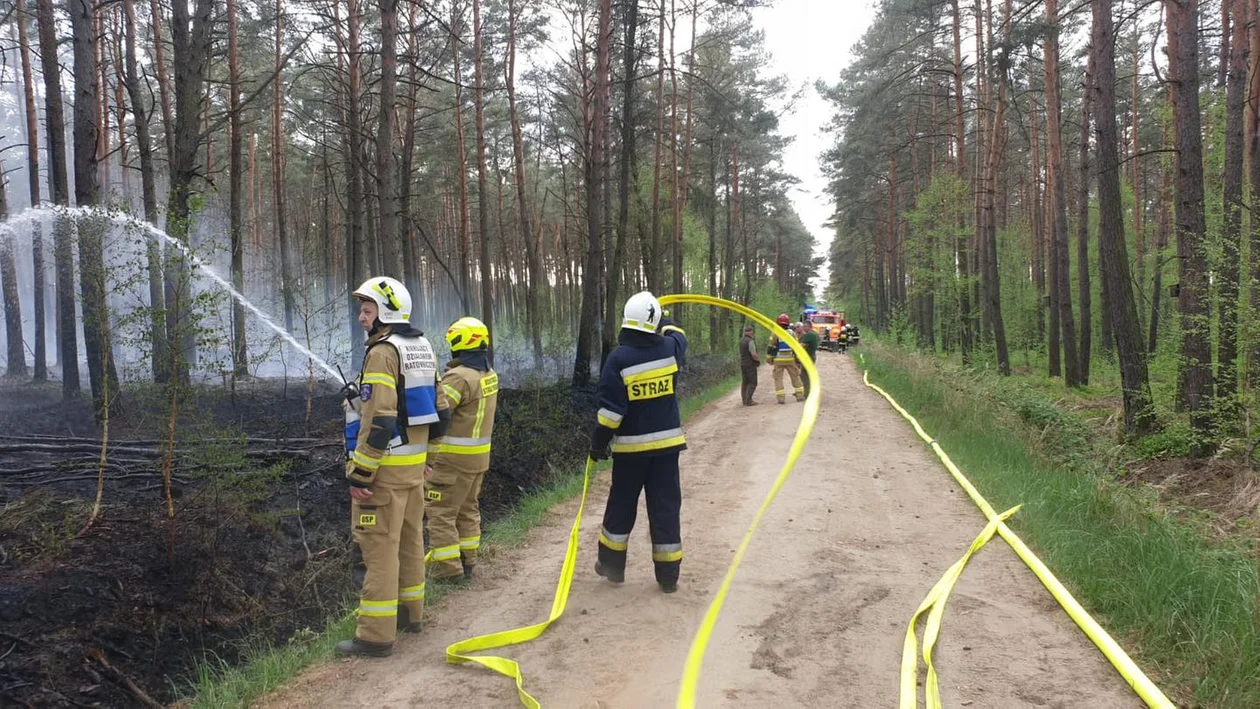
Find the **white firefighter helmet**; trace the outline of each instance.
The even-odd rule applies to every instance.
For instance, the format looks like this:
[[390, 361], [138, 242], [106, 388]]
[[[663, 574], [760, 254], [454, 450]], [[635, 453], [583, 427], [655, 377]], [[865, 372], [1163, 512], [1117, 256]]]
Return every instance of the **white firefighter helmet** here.
[[630, 297], [624, 306], [622, 328], [632, 329], [655, 334], [660, 323], [662, 315], [662, 308], [656, 297], [650, 291], [642, 291]]
[[368, 279], [354, 291], [353, 295], [361, 300], [373, 301], [378, 307], [378, 320], [383, 324], [395, 324], [408, 323], [412, 306], [412, 299], [406, 287], [396, 279], [385, 277], [374, 277]]

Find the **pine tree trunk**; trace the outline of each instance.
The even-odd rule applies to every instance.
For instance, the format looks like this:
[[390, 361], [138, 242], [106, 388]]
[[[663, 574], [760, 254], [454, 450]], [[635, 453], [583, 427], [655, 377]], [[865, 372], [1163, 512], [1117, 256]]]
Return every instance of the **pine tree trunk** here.
[[[1079, 181], [1077, 187], [1077, 220], [1078, 294], [1081, 324], [1080, 335], [1081, 384], [1088, 385], [1091, 369], [1092, 327], [1093, 321], [1089, 250], [1089, 219], [1090, 165], [1089, 145], [1091, 122], [1091, 102], [1093, 98], [1093, 82], [1095, 75], [1095, 52], [1091, 46], [1084, 77], [1079, 152]], [[1107, 279], [1107, 273], [1102, 273], [1102, 279]], [[1104, 343], [1103, 350], [1108, 349]]]
[[[1256, 24], [1260, 17], [1260, 4], [1255, 0], [1250, 0], [1249, 13], [1252, 21], [1249, 39], [1251, 69], [1249, 79], [1249, 96], [1247, 116], [1248, 128], [1248, 156], [1251, 216], [1249, 220], [1249, 247], [1250, 305], [1253, 319], [1260, 310], [1260, 218], [1256, 218], [1260, 211], [1260, 25]], [[1246, 368], [1246, 380], [1253, 391], [1260, 388], [1260, 334], [1252, 333]]]
[[628, 0], [625, 21], [625, 41], [623, 65], [624, 77], [622, 95], [623, 102], [621, 120], [621, 147], [616, 241], [608, 271], [608, 286], [605, 295], [605, 312], [601, 356], [601, 364], [615, 346], [619, 329], [617, 313], [620, 303], [621, 274], [629, 222], [631, 191], [637, 189], [635, 92], [637, 64], [637, 31], [639, 7], [639, 0]]
[[[172, 34], [174, 65], [174, 99], [175, 103], [174, 152], [171, 162], [170, 190], [167, 213], [167, 233], [178, 242], [188, 246], [191, 232], [191, 203], [195, 193], [193, 182], [201, 174], [197, 162], [201, 139], [201, 118], [206, 100], [205, 85], [210, 54], [214, 0], [196, 0], [194, 14], [190, 18], [188, 0], [173, 0]], [[191, 290], [191, 270], [188, 261], [182, 256], [169, 260], [166, 276], [167, 335], [174, 361], [170, 370], [177, 382], [188, 383], [190, 368], [196, 365], [196, 338], [195, 323], [189, 313], [193, 305]]]
[[1063, 350], [1063, 371], [1066, 387], [1077, 387], [1081, 382], [1081, 372], [1071, 300], [1068, 240], [1067, 207], [1063, 153], [1059, 63], [1059, 35], [1058, 0], [1046, 0], [1046, 32], [1044, 56], [1047, 117], [1047, 163], [1050, 185], [1051, 236], [1054, 246], [1053, 253], [1054, 289], [1057, 293], [1057, 303]]
[[377, 237], [379, 266], [392, 264], [384, 270], [391, 271], [402, 263], [401, 236], [399, 222], [397, 189], [398, 173], [394, 150], [397, 83], [397, 35], [398, 31], [397, 0], [380, 0], [379, 8], [380, 14], [381, 42], [380, 49], [381, 63], [379, 80], [380, 100], [376, 139], [376, 191], [379, 208]]
[[[89, 0], [70, 0], [68, 7], [71, 19], [74, 55], [74, 101], [75, 192], [76, 204], [81, 207], [96, 207], [100, 201], [100, 164], [103, 160], [97, 152], [100, 143], [98, 131], [103, 127], [101, 123], [96, 45], [98, 37], [94, 6]], [[98, 418], [105, 416], [106, 392], [119, 390], [112, 351], [103, 245], [104, 224], [99, 217], [88, 216], [78, 219], [80, 275], [84, 337], [94, 408]]]
[[535, 368], [542, 366], [543, 360], [541, 329], [542, 314], [538, 297], [546, 279], [543, 270], [541, 256], [541, 245], [532, 228], [529, 207], [527, 199], [522, 131], [516, 102], [515, 83], [516, 35], [519, 16], [517, 9], [517, 0], [508, 0], [509, 16], [508, 49], [506, 80], [513, 145], [515, 179], [521, 239], [525, 247], [529, 283], [525, 293], [527, 314], [529, 320]]
[[174, 114], [172, 108], [171, 92], [165, 56], [164, 44], [161, 31], [161, 20], [163, 16], [160, 0], [150, 0], [151, 19], [153, 36], [153, 48], [159, 92], [159, 97], [163, 118], [163, 127], [168, 164], [174, 160], [175, 152], [175, 131]]
[[663, 259], [663, 251], [661, 245], [661, 190], [665, 127], [665, 0], [659, 0], [658, 5], [659, 11], [657, 83], [656, 98], [657, 119], [654, 150], [651, 210], [651, 241], [644, 255], [644, 262], [647, 273], [648, 289], [655, 293], [660, 293], [663, 286], [663, 278], [661, 266]]
[[[280, 254], [281, 290], [284, 312], [285, 329], [291, 332], [295, 329], [295, 296], [293, 278], [294, 257], [287, 224], [285, 175], [286, 171], [285, 136], [282, 117], [284, 108], [284, 83], [282, 75], [282, 46], [284, 19], [283, 0], [276, 0], [275, 34], [273, 70], [276, 76], [273, 81], [274, 97], [272, 112], [272, 186], [275, 227]], [[382, 95], [385, 90], [386, 79], [385, 74], [386, 64], [384, 8], [382, 11]], [[392, 111], [384, 112], [392, 117]], [[390, 79], [392, 91], [392, 75]]]
[[[676, 0], [671, 0], [671, 19], [669, 25], [669, 54], [671, 93], [671, 125], [670, 129], [671, 163], [670, 181], [673, 200], [673, 213], [672, 217], [673, 275], [672, 281], [673, 291], [677, 293], [686, 292], [683, 273], [682, 224], [682, 207], [686, 199], [686, 164], [682, 168], [682, 175], [680, 180], [678, 144], [677, 145], [679, 95], [677, 77], [675, 43], [677, 14], [676, 9]], [[676, 310], [681, 310], [681, 306], [676, 306]], [[674, 314], [680, 317], [679, 313]]]
[[474, 95], [477, 149], [479, 248], [481, 303], [482, 321], [492, 333], [492, 343], [494, 311], [492, 266], [491, 262], [489, 204], [484, 109], [483, 34], [480, 0], [473, 0], [474, 35], [475, 89]]
[[[56, 206], [65, 207], [69, 205], [69, 184], [66, 166], [65, 126], [55, 17], [52, 0], [37, 0], [39, 45], [45, 85], [45, 116], [47, 124], [51, 199]], [[59, 347], [58, 359], [62, 370], [62, 392], [67, 400], [80, 392], [74, 289], [69, 287], [56, 289], [57, 340]], [[74, 281], [74, 270], [71, 225], [67, 217], [59, 215], [54, 220], [54, 254], [56, 283], [71, 285]]]
[[1147, 370], [1146, 352], [1142, 345], [1140, 323], [1130, 281], [1131, 276], [1126, 245], [1122, 210], [1118, 131], [1116, 123], [1116, 99], [1115, 38], [1110, 0], [1093, 0], [1092, 62], [1096, 73], [1092, 87], [1087, 81], [1087, 89], [1095, 95], [1098, 166], [1098, 182], [1100, 213], [1099, 249], [1103, 278], [1109, 281], [1109, 302], [1120, 364], [1125, 428], [1129, 434], [1141, 435], [1153, 429], [1155, 421]]
[[459, 287], [461, 304], [464, 312], [472, 312], [469, 274], [471, 254], [467, 178], [467, 159], [464, 141], [463, 118], [462, 79], [460, 57], [463, 41], [463, 24], [462, 7], [460, 2], [453, 2], [451, 27], [453, 36], [452, 51], [455, 107], [454, 111], [457, 164], [456, 162], [457, 183], [459, 192], [458, 211]]
[[[141, 175], [143, 209], [145, 221], [154, 226], [158, 224], [158, 208], [153, 151], [149, 130], [151, 113], [145, 101], [145, 88], [139, 76], [136, 42], [137, 22], [133, 0], [122, 0], [126, 24], [126, 87], [129, 95], [135, 127], [137, 148]], [[152, 350], [151, 365], [155, 382], [166, 381], [165, 367], [169, 359], [165, 334], [163, 330], [162, 312], [165, 308], [164, 287], [162, 270], [164, 245], [156, 238], [148, 235], [146, 245], [147, 267], [150, 304], [149, 309], [150, 316], [149, 325]]]
[[1163, 286], [1162, 279], [1165, 261], [1164, 253], [1168, 245], [1170, 226], [1169, 206], [1173, 198], [1170, 168], [1162, 169], [1157, 238], [1155, 257], [1151, 304], [1151, 313], [1149, 321], [1147, 351], [1153, 357], [1158, 351], [1158, 338], [1161, 315], [1161, 300], [1163, 296]]
[[[997, 103], [990, 133], [989, 156], [986, 171], [984, 201], [986, 213], [984, 219], [985, 231], [983, 248], [987, 250], [986, 264], [988, 269], [986, 289], [1000, 375], [1010, 375], [1011, 371], [1004, 321], [1001, 309], [1000, 282], [1000, 271], [998, 265], [997, 232], [995, 205], [999, 167], [1002, 161], [1005, 148], [1005, 120], [1007, 85], [1004, 71], [999, 80]], [[1006, 0], [1004, 8], [1005, 41], [1009, 44], [1012, 17], [1011, 0]]]
[[582, 304], [573, 374], [573, 386], [584, 386], [590, 382], [593, 335], [598, 317], [598, 304], [602, 264], [601, 255], [603, 216], [601, 208], [604, 152], [604, 140], [608, 111], [608, 93], [611, 34], [611, 0], [601, 0], [596, 41], [597, 63], [589, 104], [583, 108], [587, 118], [585, 172], [586, 211], [587, 215], [587, 250], [583, 278]]
[[[243, 294], [245, 286], [242, 189], [243, 167], [243, 125], [240, 98], [241, 87], [236, 0], [227, 0], [229, 87], [229, 226], [231, 258], [231, 277], [234, 289]], [[232, 355], [234, 376], [245, 376], [248, 372], [248, 360], [245, 313], [244, 304], [235, 301], [232, 306]]]
[[361, 123], [363, 115], [361, 81], [359, 27], [360, 20], [357, 0], [347, 0], [347, 8], [346, 113], [343, 126], [346, 138], [343, 142], [348, 155], [348, 171], [347, 190], [348, 198], [347, 291], [350, 316], [349, 320], [352, 346], [357, 349], [364, 341], [365, 334], [357, 322], [358, 302], [351, 292], [369, 277], [371, 265], [366, 251], [364, 178], [366, 170], [366, 159]]
[[[963, 61], [961, 51], [961, 14], [958, 0], [952, 0], [954, 60], [953, 69], [955, 110], [954, 114], [955, 150], [956, 170], [960, 181], [966, 183], [965, 137], [966, 133], [963, 88]], [[968, 262], [970, 257], [968, 253], [964, 219], [960, 218], [954, 247], [959, 276], [957, 287], [960, 341], [963, 363], [970, 364], [974, 339], [971, 327], [971, 309], [968, 291], [970, 278]], [[878, 263], [879, 288], [882, 294], [882, 259]], [[877, 307], [880, 299], [877, 295], [876, 301]]]
[[[398, 214], [402, 222], [400, 233], [402, 256], [403, 281], [414, 299], [421, 292], [415, 250], [415, 227], [411, 217], [412, 171], [415, 155], [415, 137], [417, 130], [417, 105], [420, 80], [418, 62], [409, 60], [404, 124], [402, 132], [403, 142], [399, 173], [401, 177], [399, 184]], [[408, 57], [417, 57], [419, 43], [416, 32], [408, 32]], [[417, 23], [417, 3], [408, 3], [408, 27], [415, 27]]]
[[1031, 202], [1031, 215], [1033, 246], [1033, 278], [1036, 296], [1035, 310], [1038, 350], [1046, 344], [1046, 263], [1044, 206], [1042, 184], [1041, 149], [1036, 106], [1032, 105], [1029, 109], [1030, 132], [1032, 159], [1032, 176], [1031, 183], [1033, 195]]
[[[32, 208], [38, 208], [41, 203], [38, 123], [28, 29], [28, 16], [24, 6], [24, 0], [16, 0], [15, 15], [18, 29], [19, 51], [23, 77], [25, 132], [27, 143], [27, 169], [29, 201]], [[33, 227], [32, 253], [33, 277], [34, 345], [34, 379], [41, 382], [47, 380], [47, 373], [44, 242], [42, 228], [37, 222]]]
[[[0, 281], [3, 285], [5, 327], [6, 337], [6, 367], [5, 376], [10, 377], [23, 377], [27, 375], [22, 327], [21, 300], [17, 283], [16, 268], [13, 244], [13, 233], [7, 231], [0, 235]], [[0, 221], [6, 220], [9, 215], [7, 196], [7, 179], [0, 174]]]
[[1225, 146], [1223, 184], [1223, 220], [1221, 244], [1222, 252], [1218, 286], [1219, 309], [1216, 384], [1217, 415], [1223, 428], [1230, 428], [1236, 418], [1238, 377], [1238, 311], [1240, 287], [1241, 234], [1243, 218], [1244, 118], [1247, 84], [1247, 62], [1249, 50], [1247, 34], [1248, 14], [1245, 0], [1225, 0], [1231, 22], [1223, 31], [1227, 35], [1232, 33], [1227, 82]]
[[1179, 307], [1182, 333], [1179, 397], [1190, 414], [1192, 426], [1200, 436], [1194, 452], [1201, 456], [1210, 450], [1212, 385], [1212, 357], [1210, 343], [1210, 314], [1206, 259], [1206, 225], [1204, 201], [1203, 154], [1199, 90], [1198, 0], [1170, 0], [1166, 3], [1171, 78], [1173, 87], [1177, 169], [1176, 192], [1176, 212], [1180, 283]]
[[[1131, 117], [1131, 127], [1132, 141], [1130, 156], [1134, 202], [1134, 229], [1136, 245], [1135, 266], [1135, 283], [1137, 301], [1141, 303], [1145, 302], [1144, 291], [1146, 280], [1146, 263], [1148, 248], [1147, 238], [1146, 195], [1142, 179], [1142, 170], [1140, 129], [1141, 97], [1139, 81], [1141, 70], [1141, 55], [1140, 36], [1133, 32], [1132, 42], [1131, 91], [1132, 96]], [[1139, 318], [1143, 315], [1139, 307]]]

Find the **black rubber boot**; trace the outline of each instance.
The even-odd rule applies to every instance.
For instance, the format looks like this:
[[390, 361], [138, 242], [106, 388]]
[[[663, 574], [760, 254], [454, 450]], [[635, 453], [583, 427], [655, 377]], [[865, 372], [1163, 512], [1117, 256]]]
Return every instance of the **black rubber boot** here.
[[397, 620], [397, 629], [399, 633], [409, 632], [412, 633], [421, 633], [423, 629], [423, 625], [420, 620], [412, 621], [410, 618], [409, 611], [406, 607], [400, 606], [398, 611]]
[[337, 643], [336, 650], [341, 657], [359, 657], [382, 658], [392, 655], [393, 643], [372, 643], [355, 639], [344, 640]]
[[624, 583], [624, 569], [618, 570], [604, 565], [601, 561], [597, 561], [595, 565], [595, 572], [600, 576], [616, 584]]
[[657, 582], [663, 592], [667, 594], [671, 594], [677, 591], [678, 585], [676, 581], [671, 582]]

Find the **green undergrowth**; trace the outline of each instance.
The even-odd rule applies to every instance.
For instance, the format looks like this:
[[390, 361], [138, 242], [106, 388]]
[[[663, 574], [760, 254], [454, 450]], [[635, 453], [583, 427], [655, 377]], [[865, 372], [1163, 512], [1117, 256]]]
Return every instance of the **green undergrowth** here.
[[[180, 704], [194, 709], [245, 706], [264, 694], [288, 682], [307, 666], [333, 658], [337, 641], [353, 636], [354, 616], [349, 612], [329, 620], [323, 629], [300, 632], [286, 644], [279, 646], [259, 641], [245, 648], [246, 661], [235, 665], [210, 657], [199, 665], [195, 683], [186, 692], [190, 698]], [[555, 471], [546, 482], [520, 498], [512, 510], [483, 529], [483, 557], [490, 562], [496, 555], [523, 545], [529, 531], [544, 521], [554, 507], [578, 496], [582, 490], [584, 465], [577, 465]], [[680, 400], [681, 413], [685, 421], [738, 385], [739, 376], [711, 375]], [[426, 605], [432, 605], [459, 588], [455, 585], [432, 581], [427, 588]], [[595, 476], [607, 470], [609, 464], [605, 462], [596, 466]]]
[[[1170, 697], [1183, 707], [1260, 707], [1260, 575], [1254, 554], [1235, 541], [1212, 538], [1163, 507], [1152, 493], [1118, 483], [1106, 473], [1125, 454], [1096, 410], [1064, 403], [1062, 391], [1052, 394], [1029, 382], [964, 369], [932, 357], [914, 354], [872, 340], [861, 349], [872, 381], [885, 389], [925, 427], [997, 510], [1024, 505], [1010, 524]], [[1162, 437], [1145, 439], [1153, 454], [1183, 445], [1175, 429]]]

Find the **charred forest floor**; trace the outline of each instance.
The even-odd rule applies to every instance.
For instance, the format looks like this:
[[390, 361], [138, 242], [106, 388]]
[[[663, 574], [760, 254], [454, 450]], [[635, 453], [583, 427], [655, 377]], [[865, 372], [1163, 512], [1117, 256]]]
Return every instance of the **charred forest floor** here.
[[[59, 385], [0, 380], [0, 683], [0, 706], [137, 706], [168, 703], [186, 694], [204, 666], [231, 667], [247, 660], [253, 648], [283, 645], [316, 634], [344, 612], [355, 591], [350, 572], [349, 498], [345, 491], [339, 398], [323, 384], [313, 391], [304, 380], [245, 380], [230, 386], [197, 386], [186, 391], [179, 405], [171, 472], [173, 518], [168, 514], [162, 470], [169, 437], [170, 394], [152, 385], [126, 389], [110, 422], [100, 518], [87, 527], [97, 488], [102, 430], [87, 399], [62, 401]], [[523, 496], [553, 483], [585, 457], [596, 404], [594, 389], [558, 385], [529, 389], [504, 389], [500, 396], [491, 469], [481, 498], [486, 523], [508, 516]], [[683, 396], [725, 380], [734, 369], [726, 360], [697, 357], [690, 362], [679, 385]]]

